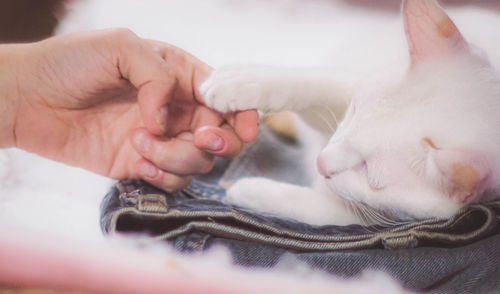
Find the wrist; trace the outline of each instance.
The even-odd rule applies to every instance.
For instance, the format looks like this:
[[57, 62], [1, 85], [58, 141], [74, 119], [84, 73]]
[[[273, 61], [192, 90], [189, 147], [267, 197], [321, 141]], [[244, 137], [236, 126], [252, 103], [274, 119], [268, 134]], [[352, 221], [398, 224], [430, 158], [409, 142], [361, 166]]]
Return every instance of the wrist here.
[[0, 45], [0, 148], [13, 147], [16, 145], [15, 130], [15, 125], [17, 113], [19, 97], [18, 91], [19, 87], [18, 71], [19, 53], [19, 49], [24, 45]]

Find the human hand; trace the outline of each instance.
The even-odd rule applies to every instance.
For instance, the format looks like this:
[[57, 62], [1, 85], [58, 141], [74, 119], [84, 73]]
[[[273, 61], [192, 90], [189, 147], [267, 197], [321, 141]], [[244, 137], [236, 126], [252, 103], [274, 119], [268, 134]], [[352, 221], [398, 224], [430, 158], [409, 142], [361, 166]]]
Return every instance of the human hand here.
[[112, 178], [141, 178], [165, 190], [176, 190], [188, 184], [192, 175], [209, 171], [213, 165], [213, 155], [233, 156], [241, 150], [243, 143], [253, 140], [257, 133], [258, 115], [254, 110], [224, 116], [204, 106], [197, 88], [211, 72], [210, 67], [178, 48], [161, 42], [141, 39], [128, 30], [118, 29], [78, 33], [56, 37], [32, 44], [16, 46], [14, 62], [10, 62], [16, 69], [9, 71], [15, 75], [16, 85], [10, 88], [8, 97], [15, 97], [11, 108], [15, 113], [12, 129], [13, 144], [18, 147], [58, 161], [81, 167]]

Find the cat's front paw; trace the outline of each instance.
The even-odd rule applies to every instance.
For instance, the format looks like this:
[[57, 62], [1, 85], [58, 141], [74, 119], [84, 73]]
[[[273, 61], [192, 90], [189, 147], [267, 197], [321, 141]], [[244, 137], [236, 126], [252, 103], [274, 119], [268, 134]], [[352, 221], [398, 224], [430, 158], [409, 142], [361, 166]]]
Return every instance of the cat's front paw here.
[[260, 66], [228, 66], [215, 70], [209, 78], [203, 83], [199, 89], [206, 105], [223, 113], [237, 111], [241, 110], [256, 109], [265, 113], [270, 112], [278, 112], [290, 109], [290, 97], [294, 92], [288, 80], [283, 78], [283, 70], [278, 70], [270, 67]]
[[262, 96], [262, 84], [259, 80], [258, 73], [250, 71], [245, 67], [241, 66], [233, 66], [231, 67], [225, 67], [215, 70], [212, 74], [200, 87], [200, 91], [206, 105], [222, 113], [259, 108], [259, 102]]

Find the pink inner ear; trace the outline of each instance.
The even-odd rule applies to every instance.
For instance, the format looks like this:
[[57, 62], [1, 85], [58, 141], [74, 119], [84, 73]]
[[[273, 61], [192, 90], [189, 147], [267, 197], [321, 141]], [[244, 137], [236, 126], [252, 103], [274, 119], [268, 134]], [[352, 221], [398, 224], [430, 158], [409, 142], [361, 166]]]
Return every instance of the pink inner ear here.
[[453, 54], [468, 48], [468, 44], [462, 36], [453, 22], [439, 5], [436, 0], [404, 0], [402, 10], [411, 59], [411, 63], [412, 67], [422, 62], [441, 57]]

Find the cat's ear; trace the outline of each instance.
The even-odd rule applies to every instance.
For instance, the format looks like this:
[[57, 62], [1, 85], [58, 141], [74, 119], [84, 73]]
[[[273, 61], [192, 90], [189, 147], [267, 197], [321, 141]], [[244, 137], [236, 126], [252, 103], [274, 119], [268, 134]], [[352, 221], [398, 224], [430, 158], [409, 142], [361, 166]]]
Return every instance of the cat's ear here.
[[414, 67], [423, 62], [433, 59], [453, 54], [464, 50], [468, 50], [468, 44], [459, 31], [453, 22], [439, 5], [437, 0], [403, 0], [402, 12], [404, 21], [405, 30], [411, 58], [411, 66]]
[[443, 188], [447, 190], [447, 194], [462, 203], [468, 203], [475, 199], [483, 193], [490, 175], [491, 174], [488, 162], [483, 155], [475, 151], [454, 149], [449, 150], [438, 148], [429, 138], [423, 138], [422, 142], [428, 151], [427, 173], [431, 176], [440, 178]]

